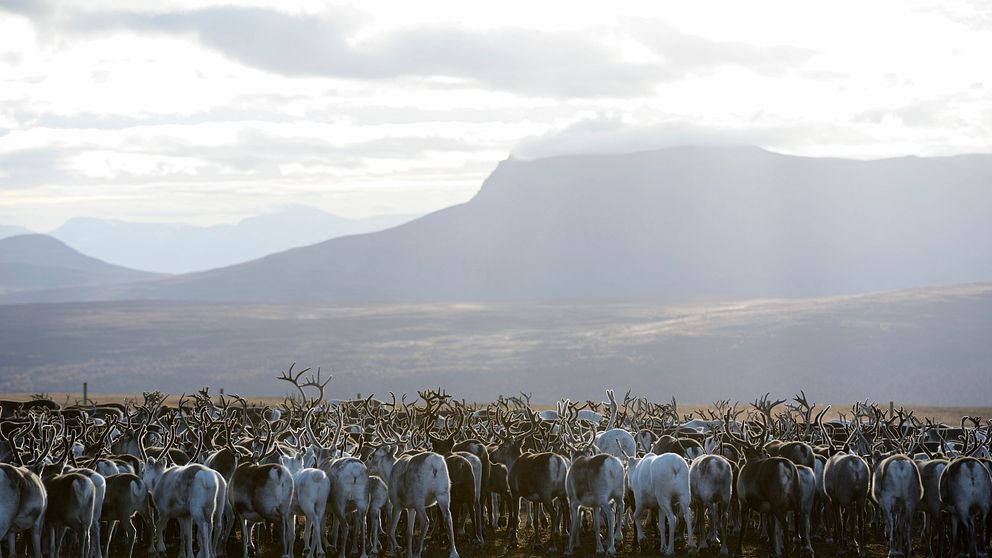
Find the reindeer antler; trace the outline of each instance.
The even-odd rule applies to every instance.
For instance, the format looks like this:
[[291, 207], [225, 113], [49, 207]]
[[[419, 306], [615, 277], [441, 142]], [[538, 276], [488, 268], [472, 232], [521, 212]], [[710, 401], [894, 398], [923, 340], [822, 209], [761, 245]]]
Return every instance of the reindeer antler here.
[[772, 417], [771, 413], [773, 408], [785, 402], [784, 400], [769, 401], [770, 397], [770, 391], [759, 399], [756, 399], [751, 405], [765, 416], [770, 421]]
[[[294, 375], [292, 370], [296, 363], [295, 362], [290, 365], [288, 371], [281, 373], [278, 379], [290, 382], [296, 387], [304, 401], [308, 402], [310, 406], [314, 406], [325, 398], [325, 389], [333, 377], [333, 375], [329, 375], [326, 379], [322, 379], [321, 374], [321, 369], [319, 366], [316, 372], [311, 374], [301, 382], [300, 380], [305, 373], [311, 371], [310, 367], [305, 368]], [[306, 387], [313, 387], [318, 389], [319, 393], [318, 397], [311, 400], [306, 393]]]

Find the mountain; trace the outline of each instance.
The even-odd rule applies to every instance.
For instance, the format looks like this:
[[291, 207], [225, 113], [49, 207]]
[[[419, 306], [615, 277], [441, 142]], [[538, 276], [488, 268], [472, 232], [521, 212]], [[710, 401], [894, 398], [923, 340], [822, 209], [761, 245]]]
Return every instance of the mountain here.
[[0, 225], [0, 239], [16, 236], [28, 234], [33, 234], [30, 230], [19, 226], [5, 225]]
[[415, 216], [392, 215], [376, 216], [359, 220], [345, 219], [308, 206], [291, 206], [277, 212], [247, 218], [237, 223], [203, 227], [185, 224], [143, 223], [82, 217], [72, 218], [50, 234], [76, 249], [112, 263], [138, 269], [167, 273], [183, 273], [232, 265], [296, 247], [312, 244], [341, 236], [381, 230], [409, 220]]
[[870, 161], [788, 156], [752, 147], [685, 147], [620, 155], [587, 155], [501, 162], [472, 200], [382, 232], [338, 238], [225, 268], [108, 290], [90, 289], [60, 294], [60, 299], [89, 300], [132, 298], [249, 301], [475, 301], [658, 297], [677, 299], [701, 297], [808, 297], [882, 291], [926, 285], [968, 283], [992, 278], [992, 156], [933, 158], [905, 157]]
[[94, 258], [83, 255], [55, 239], [44, 235], [31, 234], [10, 237], [0, 240], [0, 293], [9, 293], [50, 289], [65, 289], [75, 287], [126, 283], [154, 278], [156, 274], [133, 270], [109, 264]]

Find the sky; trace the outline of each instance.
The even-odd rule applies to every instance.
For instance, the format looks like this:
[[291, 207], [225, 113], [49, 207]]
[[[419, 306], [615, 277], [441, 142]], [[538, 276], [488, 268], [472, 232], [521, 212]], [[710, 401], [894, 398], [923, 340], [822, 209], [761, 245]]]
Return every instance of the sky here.
[[74, 216], [213, 225], [295, 204], [311, 205], [345, 217], [423, 213], [470, 199], [500, 160], [580, 153], [622, 152], [686, 144], [746, 143], [797, 155], [866, 158], [992, 152], [992, 7], [980, 1], [776, 2], [655, 2], [502, 1], [486, 3], [442, 0], [337, 2], [247, 0], [243, 1], [0, 0], [0, 223], [47, 231]]

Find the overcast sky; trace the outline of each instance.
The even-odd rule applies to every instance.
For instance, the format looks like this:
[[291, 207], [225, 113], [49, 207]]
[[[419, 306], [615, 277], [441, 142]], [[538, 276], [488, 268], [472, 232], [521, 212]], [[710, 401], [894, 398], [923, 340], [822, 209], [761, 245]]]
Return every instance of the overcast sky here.
[[499, 160], [581, 152], [627, 151], [687, 143], [752, 143], [780, 152], [865, 158], [992, 151], [992, 11], [984, 2], [790, 2], [497, 2], [365, 0], [351, 4], [283, 0], [135, 2], [126, 0], [0, 0], [0, 222], [47, 230], [76, 215], [151, 221], [219, 223], [299, 202], [345, 216], [424, 212], [469, 199]]

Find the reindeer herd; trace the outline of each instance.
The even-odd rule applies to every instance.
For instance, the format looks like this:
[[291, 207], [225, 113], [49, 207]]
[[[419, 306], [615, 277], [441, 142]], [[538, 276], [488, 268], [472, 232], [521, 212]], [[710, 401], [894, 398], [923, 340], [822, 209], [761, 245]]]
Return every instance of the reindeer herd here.
[[[679, 551], [741, 556], [745, 539], [776, 556], [813, 555], [813, 546], [842, 555], [864, 555], [867, 542], [887, 545], [890, 556], [986, 556], [989, 543], [992, 497], [989, 423], [970, 416], [953, 426], [918, 419], [910, 412], [859, 402], [839, 418], [825, 419], [829, 407], [817, 410], [802, 393], [788, 403], [763, 397], [746, 406], [720, 400], [696, 415], [680, 415], [675, 401], [660, 403], [629, 396], [600, 403], [559, 401], [553, 410], [533, 410], [528, 396], [505, 398], [484, 406], [457, 401], [441, 390], [420, 392], [417, 400], [327, 400], [321, 374], [288, 370], [282, 376], [297, 392], [277, 408], [253, 405], [239, 396], [212, 396], [207, 388], [170, 406], [158, 391], [122, 405], [58, 405], [49, 400], [0, 403], [0, 530], [8, 555], [104, 557], [132, 552], [140, 538], [152, 557], [175, 551], [180, 558], [218, 558], [239, 545], [246, 558], [260, 546], [283, 557], [366, 556], [401, 552], [397, 532], [404, 522], [406, 556], [420, 556], [428, 545], [457, 558], [457, 545], [477, 550], [502, 537], [507, 547], [520, 545], [520, 525], [526, 521], [535, 552], [615, 554], [621, 550], [672, 555]], [[625, 549], [624, 529], [635, 533]]]

